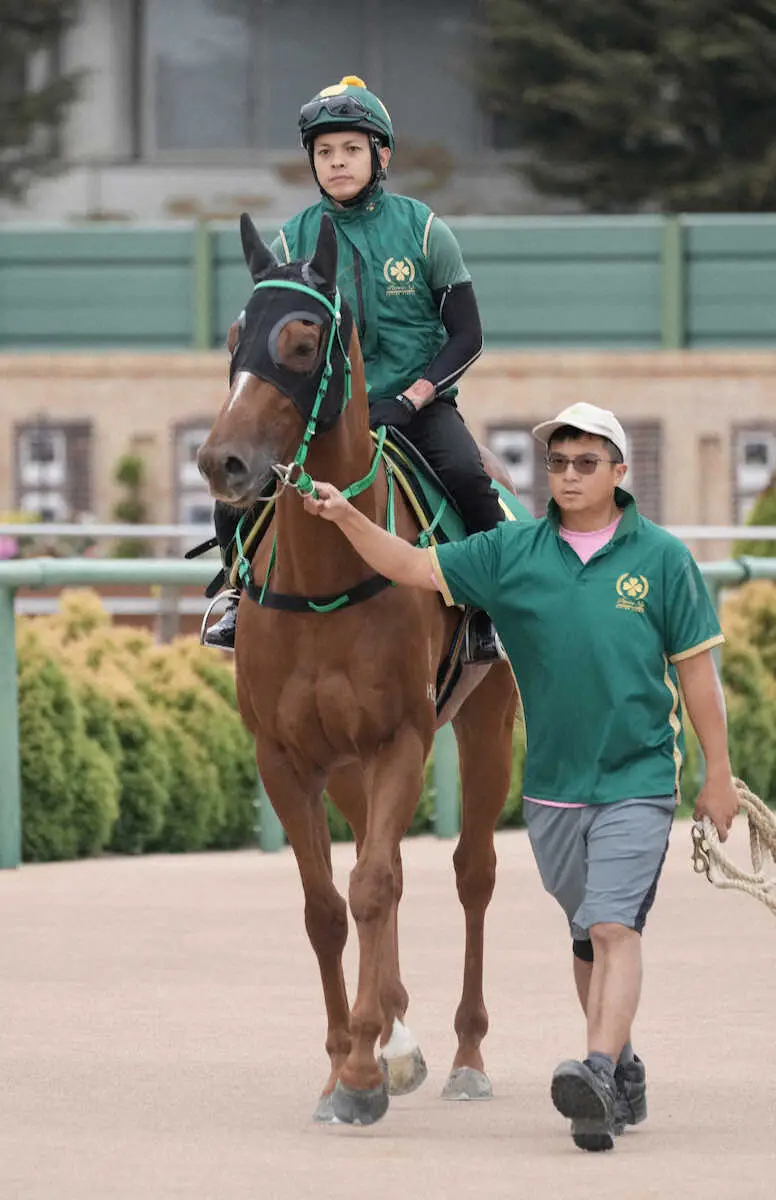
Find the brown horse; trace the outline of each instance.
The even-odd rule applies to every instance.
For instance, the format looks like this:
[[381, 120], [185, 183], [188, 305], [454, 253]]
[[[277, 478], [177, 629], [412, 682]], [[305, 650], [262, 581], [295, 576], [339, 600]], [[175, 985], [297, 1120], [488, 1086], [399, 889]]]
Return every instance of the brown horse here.
[[[370, 434], [363, 362], [352, 318], [336, 289], [337, 245], [331, 221], [324, 217], [313, 260], [279, 267], [246, 214], [240, 219], [243, 250], [256, 287], [236, 330], [229, 394], [199, 455], [199, 467], [213, 495], [237, 506], [249, 506], [276, 483], [277, 467], [295, 458], [295, 467], [281, 471], [274, 520], [276, 553], [263, 604], [243, 593], [239, 609], [236, 644], [237, 691], [242, 718], [253, 735], [260, 774], [296, 857], [304, 890], [306, 928], [319, 964], [328, 1022], [326, 1042], [331, 1068], [315, 1114], [317, 1120], [370, 1124], [386, 1113], [389, 1093], [412, 1091], [426, 1076], [424, 1060], [404, 1021], [409, 997], [400, 977], [396, 915], [403, 888], [400, 843], [415, 811], [436, 726], [435, 679], [461, 614], [445, 609], [435, 593], [391, 586], [371, 572], [336, 527], [306, 514], [297, 491], [312, 486], [304, 470], [343, 489], [359, 480], [352, 502], [372, 520], [385, 525], [390, 494], [383, 466], [370, 476], [375, 449]], [[467, 668], [439, 723], [452, 718], [459, 750], [462, 785], [462, 828], [453, 859], [466, 926], [462, 996], [454, 1020], [459, 1045], [443, 1095], [457, 1099], [487, 1097], [491, 1092], [480, 1048], [489, 1024], [482, 991], [484, 919], [495, 881], [494, 829], [508, 791], [516, 692], [509, 665], [502, 662]], [[358, 932], [360, 955], [356, 999], [350, 1008], [341, 964], [348, 926], [346, 903], [333, 885], [329, 835], [322, 794], [325, 788], [353, 830], [357, 855], [349, 886], [349, 904]], [[395, 496], [396, 532], [413, 541], [419, 531], [402, 497]], [[271, 554], [267, 536], [253, 561], [253, 581], [265, 580]]]

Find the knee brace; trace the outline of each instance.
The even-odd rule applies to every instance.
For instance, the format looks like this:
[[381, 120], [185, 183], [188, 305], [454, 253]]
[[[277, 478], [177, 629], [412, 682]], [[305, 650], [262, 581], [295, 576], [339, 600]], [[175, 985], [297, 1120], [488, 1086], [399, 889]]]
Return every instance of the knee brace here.
[[572, 945], [573, 955], [583, 961], [591, 963], [594, 961], [594, 951], [591, 939], [574, 939]]

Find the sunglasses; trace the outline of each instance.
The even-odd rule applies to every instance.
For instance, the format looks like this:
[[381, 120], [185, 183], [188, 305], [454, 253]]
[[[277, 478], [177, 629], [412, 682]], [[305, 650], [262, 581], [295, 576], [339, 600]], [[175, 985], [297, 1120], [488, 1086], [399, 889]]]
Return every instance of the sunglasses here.
[[332, 117], [363, 118], [372, 116], [367, 108], [355, 97], [347, 95], [317, 98], [307, 103], [301, 108], [299, 118], [299, 126], [303, 129], [318, 117], [324, 109]]
[[545, 465], [549, 474], [562, 474], [570, 464], [579, 475], [590, 475], [594, 474], [600, 462], [614, 464], [615, 460], [608, 458], [587, 453], [571, 457], [556, 453], [549, 453], [545, 459]]

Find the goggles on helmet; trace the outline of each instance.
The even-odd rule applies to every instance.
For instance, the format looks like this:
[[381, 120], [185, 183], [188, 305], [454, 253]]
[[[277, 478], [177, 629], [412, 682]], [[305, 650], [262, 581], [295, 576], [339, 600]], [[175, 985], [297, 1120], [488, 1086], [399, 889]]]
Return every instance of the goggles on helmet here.
[[318, 97], [308, 102], [301, 108], [299, 118], [299, 125], [302, 130], [319, 116], [324, 109], [331, 117], [344, 117], [349, 118], [375, 120], [374, 114], [355, 97], [351, 95], [339, 95], [327, 97]]

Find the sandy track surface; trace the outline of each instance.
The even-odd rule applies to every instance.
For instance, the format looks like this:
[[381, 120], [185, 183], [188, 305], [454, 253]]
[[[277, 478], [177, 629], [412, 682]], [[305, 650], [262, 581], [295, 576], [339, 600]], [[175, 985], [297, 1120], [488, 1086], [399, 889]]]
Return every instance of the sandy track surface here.
[[[542, 890], [522, 831], [498, 835], [499, 876], [488, 924], [486, 996], [491, 1022], [485, 1057], [496, 1095], [491, 1103], [451, 1104], [438, 1099], [454, 1053], [452, 1019], [459, 991], [463, 925], [451, 867], [452, 843], [423, 838], [406, 843], [402, 938], [403, 974], [412, 998], [407, 1021], [424, 1049], [430, 1077], [420, 1092], [393, 1100], [384, 1121], [368, 1129], [316, 1126], [309, 1120], [326, 1074], [323, 1010], [315, 961], [304, 934], [298, 876], [290, 851], [267, 857], [256, 852], [34, 866], [0, 874], [2, 961], [0, 972], [0, 1197], [4, 1200], [130, 1200], [183, 1197], [217, 1200], [330, 1200], [451, 1197], [651, 1200], [658, 1197], [773, 1198], [776, 1183], [776, 920], [749, 897], [718, 892], [689, 869], [689, 824], [678, 824], [645, 940], [646, 983], [635, 1045], [649, 1068], [650, 1120], [620, 1139], [612, 1155], [588, 1155], [576, 1150], [549, 1099], [549, 1077], [559, 1059], [581, 1055], [584, 1046], [570, 972], [570, 950], [562, 915]], [[353, 849], [335, 848], [336, 879], [345, 888]], [[740, 819], [733, 852], [745, 862], [745, 828]], [[347, 977], [354, 978], [354, 944], [350, 936]]]

